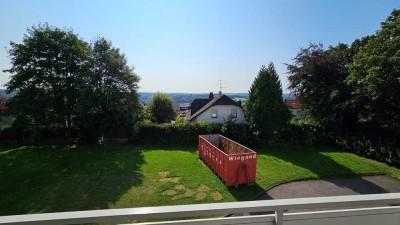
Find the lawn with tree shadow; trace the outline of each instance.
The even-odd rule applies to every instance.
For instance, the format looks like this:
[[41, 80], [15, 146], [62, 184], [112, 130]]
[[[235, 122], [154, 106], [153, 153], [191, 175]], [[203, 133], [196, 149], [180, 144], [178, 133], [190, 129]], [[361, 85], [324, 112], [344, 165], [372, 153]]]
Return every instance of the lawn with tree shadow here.
[[42, 146], [0, 147], [0, 215], [4, 215], [100, 209], [189, 204], [253, 200], [265, 190], [277, 185], [292, 181], [333, 177], [349, 177], [382, 174], [400, 178], [400, 170], [384, 164], [349, 153], [325, 148], [269, 147], [257, 149], [257, 174], [256, 183], [249, 185], [241, 185], [237, 188], [233, 187], [227, 188], [221, 180], [199, 159], [196, 147], [178, 146], [172, 147], [149, 145], [139, 146], [128, 145], [111, 147], [97, 146]]
[[110, 203], [114, 202], [131, 187], [142, 183], [143, 177], [140, 167], [145, 161], [140, 151], [132, 151], [128, 148], [122, 147], [115, 151], [111, 148], [83, 147], [78, 148], [74, 146], [25, 146], [13, 148], [3, 148], [0, 152], [0, 215], [80, 210], [108, 208]]

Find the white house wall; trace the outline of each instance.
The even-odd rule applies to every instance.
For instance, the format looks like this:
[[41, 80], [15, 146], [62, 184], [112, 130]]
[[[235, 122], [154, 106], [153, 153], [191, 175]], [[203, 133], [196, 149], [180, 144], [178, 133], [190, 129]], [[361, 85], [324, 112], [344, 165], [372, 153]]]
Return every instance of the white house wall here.
[[301, 113], [299, 109], [290, 109], [294, 115], [296, 117], [300, 119], [304, 119], [304, 118]]
[[[231, 110], [233, 109], [237, 109], [237, 114], [236, 123], [244, 123], [245, 121], [243, 109], [237, 106], [225, 105], [217, 105], [209, 108], [205, 111], [196, 117], [193, 121], [195, 122], [202, 121], [206, 121], [210, 123], [220, 123], [220, 124], [224, 123], [224, 118], [227, 119], [231, 114]], [[213, 110], [214, 109], [218, 109], [218, 114], [217, 118], [211, 118], [211, 110]]]

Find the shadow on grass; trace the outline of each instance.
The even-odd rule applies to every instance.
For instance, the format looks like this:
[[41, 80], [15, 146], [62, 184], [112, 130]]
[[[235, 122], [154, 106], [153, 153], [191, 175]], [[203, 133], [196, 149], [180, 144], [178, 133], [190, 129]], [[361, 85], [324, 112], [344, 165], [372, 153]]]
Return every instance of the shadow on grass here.
[[163, 150], [181, 151], [194, 153], [198, 150], [197, 146], [189, 145], [178, 145], [174, 146], [166, 145], [147, 145], [141, 144], [136, 146], [143, 151]]
[[141, 165], [145, 162], [141, 151], [131, 146], [113, 147], [105, 147], [87, 146], [83, 147], [67, 146], [23, 146], [21, 147], [0, 147], [0, 215], [20, 214], [48, 212], [70, 211], [96, 209], [103, 209], [120, 198], [124, 193], [132, 187], [142, 183], [143, 176], [140, 170]]
[[243, 184], [245, 185], [240, 185], [237, 187], [229, 187], [228, 190], [235, 198], [238, 201], [250, 201], [249, 196], [257, 196], [264, 191], [263, 188], [256, 183], [249, 185]]

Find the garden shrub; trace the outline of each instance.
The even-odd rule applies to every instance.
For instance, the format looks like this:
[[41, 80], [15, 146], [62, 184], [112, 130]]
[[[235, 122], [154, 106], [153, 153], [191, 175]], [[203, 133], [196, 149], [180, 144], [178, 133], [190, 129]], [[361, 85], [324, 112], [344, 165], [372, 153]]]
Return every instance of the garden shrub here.
[[[36, 139], [61, 139], [66, 138], [65, 134], [65, 130], [62, 128], [44, 128], [37, 131], [37, 136], [31, 138]], [[69, 132], [69, 138], [77, 138], [79, 133], [78, 129], [74, 128], [76, 129], [71, 129]]]
[[221, 134], [222, 134], [226, 137], [235, 141], [243, 145], [251, 147], [261, 146], [261, 145], [265, 144], [265, 140], [263, 140], [261, 136], [261, 132], [260, 132], [255, 125], [249, 124], [237, 124], [235, 123], [236, 121], [230, 118], [226, 119], [228, 120], [225, 120], [223, 125], [221, 129]]
[[302, 146], [330, 145], [332, 145], [332, 142], [327, 134], [317, 125], [306, 123], [298, 119], [294, 119], [285, 125], [283, 129], [276, 131], [268, 141], [269, 144], [274, 145]]
[[11, 126], [10, 127], [6, 127], [1, 130], [0, 133], [0, 140], [22, 140], [26, 138], [26, 137], [30, 137], [31, 132], [25, 132], [21, 129], [17, 129]]
[[197, 123], [153, 124], [155, 123], [138, 123], [135, 128], [136, 138], [136, 142], [145, 144], [149, 143], [179, 145], [197, 145], [198, 141], [198, 135], [207, 134], [220, 134], [241, 144], [246, 146], [253, 147], [265, 145], [266, 143], [274, 145], [285, 145], [308, 146], [324, 144], [326, 139], [324, 135], [323, 136], [321, 130], [317, 125], [306, 124], [302, 122], [292, 122], [279, 131], [274, 133], [269, 140], [265, 140], [256, 125], [252, 124], [236, 124], [234, 119], [228, 119], [222, 124], [210, 124], [205, 122]]
[[[23, 129], [19, 127], [11, 126], [4, 128], [0, 130], [0, 140], [35, 140], [58, 139], [64, 139], [65, 137], [65, 133], [63, 129], [59, 128], [44, 128], [32, 130], [33, 129]], [[78, 129], [71, 129], [69, 138], [77, 138], [79, 133]]]
[[140, 143], [146, 144], [150, 143], [155, 144], [161, 144], [184, 145], [197, 145], [198, 141], [198, 135], [206, 134], [221, 133], [221, 125], [211, 124], [184, 123], [180, 124], [164, 124], [142, 123], [138, 123], [135, 128], [136, 134], [136, 141]]
[[226, 123], [224, 125], [218, 124], [211, 124], [203, 122], [202, 123], [156, 124], [142, 123], [138, 123], [135, 129], [136, 133], [136, 141], [143, 144], [152, 143], [160, 144], [183, 145], [198, 145], [198, 136], [205, 134], [220, 134], [237, 142], [246, 146], [256, 146], [261, 144], [262, 142], [256, 130], [255, 132], [254, 126], [247, 124], [237, 124], [224, 122]]

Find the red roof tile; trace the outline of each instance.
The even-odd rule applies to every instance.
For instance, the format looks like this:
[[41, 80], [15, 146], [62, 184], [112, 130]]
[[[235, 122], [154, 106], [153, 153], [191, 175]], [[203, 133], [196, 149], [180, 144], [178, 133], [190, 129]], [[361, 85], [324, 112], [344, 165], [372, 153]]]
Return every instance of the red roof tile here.
[[300, 105], [296, 100], [292, 100], [286, 99], [285, 102], [286, 106], [287, 105], [292, 109], [300, 109]]

